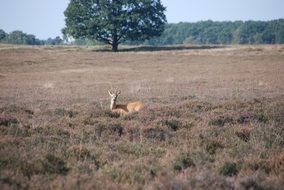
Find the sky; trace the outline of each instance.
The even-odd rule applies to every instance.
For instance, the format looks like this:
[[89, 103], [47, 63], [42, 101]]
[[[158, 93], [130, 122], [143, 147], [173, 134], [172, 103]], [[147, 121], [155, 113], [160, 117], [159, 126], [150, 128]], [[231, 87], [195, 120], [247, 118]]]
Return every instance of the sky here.
[[[222, 21], [249, 20], [261, 20], [263, 21], [284, 18], [284, 0], [161, 0], [162, 4], [167, 8], [166, 12], [168, 23], [189, 22], [194, 22], [204, 20]], [[10, 32], [16, 30], [20, 30], [26, 33], [36, 35], [37, 38], [42, 39], [46, 39], [50, 37], [54, 38], [57, 36], [62, 36], [61, 31], [65, 24], [63, 11], [68, 7], [69, 0], [0, 0], [0, 29], [2, 29], [6, 32]]]

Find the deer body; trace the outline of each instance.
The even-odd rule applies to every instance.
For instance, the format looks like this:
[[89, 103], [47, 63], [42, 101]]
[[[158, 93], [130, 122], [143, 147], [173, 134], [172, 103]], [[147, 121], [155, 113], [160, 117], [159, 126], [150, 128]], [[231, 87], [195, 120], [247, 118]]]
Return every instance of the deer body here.
[[126, 104], [116, 104], [117, 98], [120, 93], [120, 91], [113, 93], [109, 91], [108, 91], [111, 97], [111, 102], [110, 107], [111, 111], [120, 115], [120, 116], [124, 116], [131, 113], [140, 111], [142, 109], [145, 107], [143, 103], [138, 101], [139, 102], [133, 102]]

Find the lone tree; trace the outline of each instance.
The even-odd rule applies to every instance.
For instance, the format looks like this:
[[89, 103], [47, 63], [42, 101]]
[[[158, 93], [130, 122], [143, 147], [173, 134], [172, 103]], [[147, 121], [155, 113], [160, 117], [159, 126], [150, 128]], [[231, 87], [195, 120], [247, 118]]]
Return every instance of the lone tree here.
[[165, 9], [160, 0], [70, 0], [70, 3], [64, 13], [66, 18], [66, 26], [63, 30], [66, 34], [75, 38], [88, 38], [97, 40], [103, 42], [112, 46], [112, 51], [116, 52], [118, 49], [118, 45], [124, 40], [145, 40], [155, 36], [159, 36], [163, 31], [167, 21], [164, 13]]

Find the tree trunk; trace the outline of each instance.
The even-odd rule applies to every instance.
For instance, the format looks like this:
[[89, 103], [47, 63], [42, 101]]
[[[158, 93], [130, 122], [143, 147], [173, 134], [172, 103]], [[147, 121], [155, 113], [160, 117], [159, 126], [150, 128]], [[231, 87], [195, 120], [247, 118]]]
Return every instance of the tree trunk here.
[[116, 32], [115, 30], [113, 37], [112, 46], [112, 50], [113, 52], [117, 52], [118, 50], [118, 43], [119, 45], [118, 41], [118, 37], [116, 33]]
[[117, 52], [118, 50], [118, 43], [117, 42], [113, 42], [112, 45], [112, 50], [113, 52]]

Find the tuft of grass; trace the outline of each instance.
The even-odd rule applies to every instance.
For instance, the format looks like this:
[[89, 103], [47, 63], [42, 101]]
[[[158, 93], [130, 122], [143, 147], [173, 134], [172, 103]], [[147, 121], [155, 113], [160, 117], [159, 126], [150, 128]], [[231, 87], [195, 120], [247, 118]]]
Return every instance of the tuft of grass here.
[[251, 129], [244, 128], [244, 129], [239, 130], [235, 132], [235, 135], [242, 140], [246, 142], [248, 142], [250, 139], [251, 133]]
[[279, 153], [274, 156], [273, 156], [268, 160], [268, 164], [272, 172], [273, 172], [277, 175], [281, 176], [282, 175], [283, 177], [284, 171], [284, 151], [283, 151]]
[[269, 120], [269, 115], [267, 115], [267, 114], [263, 112], [258, 112], [260, 113], [256, 113], [254, 117], [256, 121], [260, 122], [261, 123], [267, 123]]
[[207, 151], [210, 155], [214, 155], [216, 153], [217, 149], [223, 148], [223, 146], [220, 142], [213, 140], [209, 140], [205, 143], [205, 147], [206, 153]]
[[67, 155], [71, 157], [76, 157], [77, 160], [84, 160], [91, 157], [91, 153], [90, 150], [85, 147], [81, 145], [82, 146], [78, 145], [74, 145], [70, 147], [67, 150]]
[[261, 171], [259, 170], [263, 171], [268, 174], [271, 172], [271, 167], [268, 161], [269, 160], [257, 159], [255, 160], [250, 160], [244, 163], [243, 164], [242, 169], [246, 169], [248, 168], [253, 171], [255, 172], [257, 171]]

